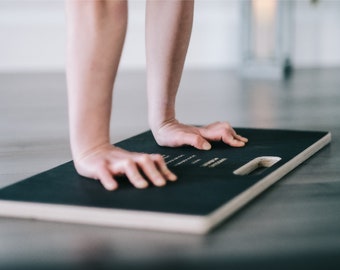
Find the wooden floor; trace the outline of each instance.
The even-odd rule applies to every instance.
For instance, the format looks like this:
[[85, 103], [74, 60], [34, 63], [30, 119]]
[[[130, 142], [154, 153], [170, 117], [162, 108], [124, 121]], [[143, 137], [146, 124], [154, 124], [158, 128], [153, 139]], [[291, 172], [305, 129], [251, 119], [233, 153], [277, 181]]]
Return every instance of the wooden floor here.
[[[297, 70], [292, 79], [287, 81], [241, 79], [235, 72], [219, 70], [213, 71], [187, 71], [183, 78], [177, 104], [178, 118], [184, 122], [196, 124], [205, 124], [218, 120], [228, 120], [233, 126], [331, 131], [333, 136], [332, 144], [306, 162], [212, 233], [205, 237], [144, 231], [0, 218], [0, 269], [34, 266], [74, 268], [101, 269], [166, 269], [192, 269], [258, 269], [265, 267], [269, 269], [340, 269], [340, 69]], [[38, 74], [0, 74], [0, 188], [72, 159], [69, 152], [65, 75], [61, 74], [42, 73]], [[121, 72], [116, 83], [112, 127], [112, 143], [147, 129], [145, 86], [144, 72]]]

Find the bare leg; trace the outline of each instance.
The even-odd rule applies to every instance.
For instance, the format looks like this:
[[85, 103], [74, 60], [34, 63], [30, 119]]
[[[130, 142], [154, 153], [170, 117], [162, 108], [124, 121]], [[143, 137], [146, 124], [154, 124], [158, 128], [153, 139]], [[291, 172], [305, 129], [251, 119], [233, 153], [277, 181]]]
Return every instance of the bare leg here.
[[104, 187], [109, 190], [116, 189], [118, 185], [114, 178], [117, 175], [126, 175], [134, 186], [140, 188], [145, 188], [148, 184], [140, 172], [141, 170], [156, 186], [163, 186], [167, 180], [176, 180], [176, 176], [168, 170], [163, 159], [160, 155], [150, 155], [128, 152], [111, 145], [109, 132], [113, 86], [123, 46], [127, 25], [127, 1], [74, 1], [70, 0], [66, 2], [68, 21], [68, 52], [67, 72], [71, 145], [75, 166], [80, 175], [100, 180]]

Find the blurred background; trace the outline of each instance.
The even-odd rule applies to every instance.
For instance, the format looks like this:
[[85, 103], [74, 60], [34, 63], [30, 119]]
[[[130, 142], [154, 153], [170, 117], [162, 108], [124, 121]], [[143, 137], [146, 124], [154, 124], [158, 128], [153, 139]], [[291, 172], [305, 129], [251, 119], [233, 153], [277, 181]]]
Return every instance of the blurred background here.
[[[289, 58], [295, 68], [302, 68], [329, 67], [340, 66], [340, 0], [297, 0], [293, 1], [265, 0], [197, 0], [195, 7], [195, 16], [191, 42], [186, 63], [186, 68], [199, 69], [220, 68], [237, 69], [250, 65], [246, 60], [252, 57], [263, 59], [275, 56], [280, 62], [282, 57]], [[25, 71], [63, 71], [65, 63], [65, 42], [66, 22], [63, 0], [0, 0], [0, 72]], [[124, 52], [121, 63], [121, 69], [129, 70], [134, 69], [145, 69], [144, 39], [145, 1], [129, 0], [129, 25]]]
[[[234, 127], [246, 127], [315, 130], [330, 130], [334, 139], [330, 146], [290, 174], [269, 192], [260, 197], [210, 235], [201, 238], [188, 235], [178, 235], [122, 229], [26, 220], [0, 217], [0, 269], [33, 269], [32, 265], [46, 265], [56, 269], [55, 263], [65, 266], [76, 265], [81, 269], [116, 269], [134, 265], [136, 269], [163, 269], [169, 262], [190, 269], [340, 269], [339, 207], [340, 203], [340, 108], [340, 0], [196, 0], [193, 30], [184, 72], [176, 105], [176, 113], [182, 122], [194, 124], [207, 124], [214, 121], [229, 121]], [[0, 188], [59, 165], [72, 159], [69, 144], [65, 71], [66, 19], [63, 0], [0, 0]], [[117, 78], [111, 126], [112, 144], [148, 129], [145, 89], [145, 48], [144, 43], [145, 1], [129, 0], [129, 25], [119, 73]]]

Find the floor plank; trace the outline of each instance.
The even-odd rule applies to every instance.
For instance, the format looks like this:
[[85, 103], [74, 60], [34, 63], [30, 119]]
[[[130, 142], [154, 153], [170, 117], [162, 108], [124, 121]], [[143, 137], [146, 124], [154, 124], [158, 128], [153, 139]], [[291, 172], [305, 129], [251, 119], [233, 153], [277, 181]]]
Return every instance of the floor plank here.
[[[34, 265], [75, 267], [92, 266], [139, 269], [163, 268], [167, 266], [198, 269], [236, 267], [240, 269], [252, 269], [262, 267], [281, 269], [337, 269], [340, 265], [340, 147], [339, 143], [340, 129], [340, 69], [321, 69], [297, 70], [290, 81], [243, 79], [234, 72], [226, 70], [208, 70], [186, 71], [183, 78], [177, 104], [177, 116], [186, 123], [205, 124], [218, 120], [226, 120], [235, 126], [313, 130], [330, 130], [334, 138], [331, 145], [306, 162], [212, 233], [205, 237], [161, 233], [56, 223], [0, 218], [0, 266], [15, 267]], [[65, 74], [44, 73], [0, 74], [0, 187], [58, 165], [71, 159], [68, 138]], [[120, 72], [116, 85], [111, 130], [112, 143], [148, 129], [144, 72]]]

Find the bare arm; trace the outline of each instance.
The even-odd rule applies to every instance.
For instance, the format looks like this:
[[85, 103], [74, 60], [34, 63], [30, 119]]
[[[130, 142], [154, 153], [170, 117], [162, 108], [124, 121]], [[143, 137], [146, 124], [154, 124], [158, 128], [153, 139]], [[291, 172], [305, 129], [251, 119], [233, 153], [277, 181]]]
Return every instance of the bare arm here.
[[[82, 157], [87, 151], [105, 144], [109, 143], [109, 126], [111, 110], [113, 84], [116, 74], [124, 40], [126, 29], [127, 17], [127, 8], [125, 2], [115, 2], [111, 10], [95, 1], [67, 1], [68, 29], [67, 71], [70, 124], [70, 132], [72, 151], [76, 160]], [[115, 18], [113, 22], [109, 17], [111, 13]]]
[[155, 1], [151, 0], [147, 2], [146, 27], [146, 45], [147, 67], [147, 84], [149, 108], [149, 122], [152, 129], [156, 129], [164, 124], [164, 123], [175, 119], [175, 101], [177, 92], [182, 74], [185, 59], [189, 43], [191, 33], [193, 17], [193, 1], [180, 1], [174, 0]]
[[[70, 127], [70, 137], [72, 152], [76, 169], [83, 176], [99, 180], [107, 190], [112, 190], [118, 187], [115, 176], [126, 175], [132, 184], [138, 188], [144, 188], [148, 186], [148, 179], [156, 186], [164, 186], [167, 180], [173, 181], [177, 178], [167, 167], [161, 155], [151, 155], [129, 152], [111, 145], [109, 132], [113, 87], [124, 42], [127, 24], [127, 2], [106, 0], [96, 1], [82, 1], [66, 0], [68, 23], [67, 74]], [[177, 146], [188, 144], [200, 149], [209, 149], [209, 144], [207, 140], [218, 140], [222, 138], [227, 138], [225, 142], [235, 146], [245, 143], [226, 123], [209, 125], [204, 130], [181, 124], [176, 120], [174, 107], [176, 95], [180, 80], [190, 36], [192, 22], [193, 2], [189, 1], [163, 1], [149, 1], [147, 8], [147, 47], [149, 114], [150, 125], [157, 141], [160, 145]]]
[[236, 147], [243, 147], [248, 140], [237, 134], [231, 126], [226, 122], [219, 122], [199, 128], [179, 123], [175, 114], [175, 104], [176, 96], [179, 86], [190, 38], [193, 20], [194, 1], [190, 0], [185, 1], [177, 0], [162, 0], [158, 1], [150, 0], [147, 3], [146, 32], [147, 77], [147, 82], [149, 113], [149, 123], [156, 141], [161, 145], [176, 147], [184, 145], [190, 145], [199, 149], [208, 150], [211, 148], [209, 141], [217, 141], [221, 140], [230, 145]]
[[66, 3], [68, 24], [67, 73], [71, 147], [76, 169], [81, 175], [100, 180], [107, 190], [117, 189], [117, 183], [113, 176], [125, 174], [136, 187], [143, 188], [149, 185], [140, 172], [141, 171], [156, 185], [161, 186], [165, 184], [166, 180], [175, 180], [176, 178], [167, 168], [161, 155], [148, 155], [128, 152], [111, 145], [109, 133], [113, 86], [124, 42], [127, 24], [127, 1], [77, 1], [69, 0]]

